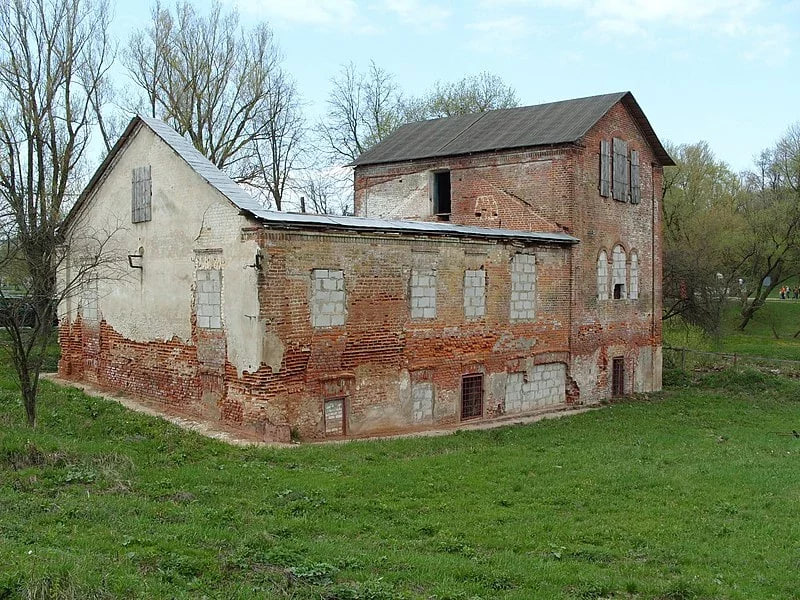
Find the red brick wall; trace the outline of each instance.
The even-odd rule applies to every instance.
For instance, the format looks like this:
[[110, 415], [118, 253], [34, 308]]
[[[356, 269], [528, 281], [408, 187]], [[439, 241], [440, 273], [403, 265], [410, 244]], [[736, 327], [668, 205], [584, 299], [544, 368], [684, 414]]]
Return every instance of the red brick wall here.
[[[575, 375], [579, 374], [581, 398], [588, 401], [610, 396], [609, 356], [626, 356], [627, 391], [660, 389], [660, 364], [649, 368], [645, 363], [661, 343], [661, 184], [662, 170], [635, 120], [619, 102], [577, 144], [545, 149], [496, 152], [466, 156], [356, 167], [354, 181], [356, 214], [431, 219], [427, 188], [412, 204], [396, 202], [407, 214], [381, 214], [391, 210], [392, 204], [381, 200], [401, 192], [400, 179], [414, 177], [423, 182], [422, 174], [437, 169], [451, 169], [452, 222], [546, 231], [563, 229], [581, 240], [572, 250], [571, 329], [570, 347]], [[599, 196], [599, 141], [616, 137], [627, 141], [629, 149], [639, 150], [641, 170], [641, 204], [635, 205]], [[639, 256], [639, 300], [597, 302], [596, 260], [601, 249], [605, 249], [610, 259], [613, 246], [622, 244], [630, 261], [631, 249]]]
[[[508, 362], [556, 352], [564, 362], [568, 345], [568, 251], [560, 247], [537, 247], [539, 312], [536, 322], [509, 324], [510, 261], [517, 248], [501, 244], [478, 244], [355, 236], [284, 234], [265, 231], [258, 235], [268, 257], [260, 283], [262, 320], [283, 344], [283, 357], [277, 373], [264, 365], [257, 373], [229, 379], [228, 398], [236, 398], [246, 412], [260, 401], [279, 407], [303, 437], [319, 437], [322, 433], [322, 401], [327, 397], [348, 396], [349, 431], [355, 435], [402, 431], [414, 426], [401, 397], [414, 372], [429, 370], [438, 395], [432, 426], [459, 422], [457, 407], [461, 374], [473, 372], [505, 373]], [[308, 302], [311, 270], [317, 268], [343, 269], [347, 298], [347, 318], [345, 327], [312, 328]], [[436, 320], [411, 320], [410, 315], [409, 283], [412, 265], [435, 265], [438, 281]], [[487, 271], [487, 309], [485, 318], [468, 322], [463, 315], [463, 270], [482, 267]], [[492, 407], [487, 394], [486, 412]]]
[[[574, 158], [580, 150], [570, 144], [552, 149], [529, 151], [511, 151], [382, 165], [359, 166], [355, 171], [355, 214], [360, 216], [437, 219], [430, 215], [431, 207], [427, 188], [414, 204], [403, 213], [397, 214], [392, 199], [407, 192], [402, 180], [411, 176], [426, 174], [433, 169], [451, 169], [452, 223], [541, 231], [560, 231], [569, 228], [573, 196], [573, 183]], [[378, 195], [388, 198], [385, 203], [372, 200]]]
[[[240, 374], [225, 357], [225, 333], [193, 329], [191, 344], [176, 341], [143, 343], [124, 339], [104, 322], [93, 330], [80, 322], [61, 325], [61, 376], [96, 382], [103, 386], [161, 400], [172, 408], [243, 426], [267, 438], [287, 440], [290, 427], [307, 440], [324, 436], [322, 411], [325, 398], [347, 397], [348, 434], [366, 435], [453, 424], [459, 421], [461, 375], [476, 372], [485, 373], [484, 416], [496, 416], [503, 399], [503, 378], [508, 370], [522, 370], [527, 362], [568, 362], [569, 332], [569, 250], [561, 246], [541, 246], [527, 249], [510, 244], [383, 236], [286, 233], [255, 229], [246, 234], [262, 245], [265, 257], [259, 277], [260, 315], [266, 353], [278, 351], [281, 360], [275, 371], [264, 363], [256, 372]], [[343, 327], [312, 328], [310, 310], [311, 270], [319, 268], [342, 269], [345, 277], [347, 318]], [[511, 258], [520, 250], [535, 252], [537, 263], [537, 318], [534, 322], [509, 323]], [[410, 274], [414, 267], [437, 269], [437, 318], [430, 320], [410, 319]], [[464, 270], [482, 268], [487, 272], [486, 316], [476, 320], [465, 320], [463, 305]], [[423, 375], [433, 382], [436, 390], [434, 419], [425, 423], [411, 423], [410, 381]]]

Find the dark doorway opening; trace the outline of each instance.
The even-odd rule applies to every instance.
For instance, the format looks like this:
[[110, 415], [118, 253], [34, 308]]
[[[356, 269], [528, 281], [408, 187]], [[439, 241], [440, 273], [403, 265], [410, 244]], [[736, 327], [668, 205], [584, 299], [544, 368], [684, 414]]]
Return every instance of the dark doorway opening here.
[[442, 220], [448, 220], [451, 212], [451, 183], [449, 171], [442, 171], [433, 173], [433, 212]]
[[482, 416], [483, 396], [483, 374], [475, 374], [465, 375], [462, 377], [461, 398], [461, 419], [467, 419], [476, 418]]
[[612, 396], [623, 396], [625, 387], [625, 374], [624, 357], [614, 357], [612, 363]]

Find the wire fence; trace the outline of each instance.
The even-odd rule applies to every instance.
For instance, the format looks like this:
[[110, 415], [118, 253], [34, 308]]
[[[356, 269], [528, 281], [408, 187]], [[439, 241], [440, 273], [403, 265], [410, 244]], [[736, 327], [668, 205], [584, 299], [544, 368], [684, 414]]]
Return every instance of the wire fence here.
[[704, 351], [681, 347], [663, 346], [663, 353], [664, 367], [688, 371], [717, 370], [728, 368], [748, 367], [773, 373], [783, 374], [795, 377], [800, 377], [800, 360], [781, 359], [755, 356], [747, 354], [727, 353]]

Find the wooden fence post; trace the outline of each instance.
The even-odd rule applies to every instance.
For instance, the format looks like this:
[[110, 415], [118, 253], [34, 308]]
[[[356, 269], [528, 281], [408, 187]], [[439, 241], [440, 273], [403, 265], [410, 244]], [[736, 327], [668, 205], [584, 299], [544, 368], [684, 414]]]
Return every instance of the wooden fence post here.
[[686, 349], [682, 347], [681, 352], [681, 370], [685, 372], [685, 369]]

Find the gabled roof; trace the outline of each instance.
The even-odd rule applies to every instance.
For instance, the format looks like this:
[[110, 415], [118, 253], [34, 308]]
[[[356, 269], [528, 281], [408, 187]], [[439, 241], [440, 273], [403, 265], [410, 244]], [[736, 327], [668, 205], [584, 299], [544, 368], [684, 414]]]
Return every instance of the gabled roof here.
[[509, 149], [552, 145], [577, 142], [618, 102], [622, 102], [630, 111], [663, 166], [675, 164], [660, 142], [645, 115], [630, 92], [608, 94], [516, 108], [493, 110], [481, 113], [435, 119], [403, 125], [384, 140], [357, 158], [351, 165], [364, 165], [450, 156]]
[[139, 115], [131, 120], [122, 135], [101, 164], [65, 220], [64, 225], [68, 223], [87, 201], [121, 150], [141, 126], [146, 126], [187, 163], [192, 170], [226, 198], [244, 214], [268, 226], [292, 229], [319, 229], [404, 234], [514, 240], [561, 244], [573, 244], [579, 242], [577, 238], [561, 232], [538, 232], [469, 226], [437, 222], [395, 220], [294, 213], [266, 210], [242, 188], [198, 151], [192, 144], [166, 123], [155, 118]]

